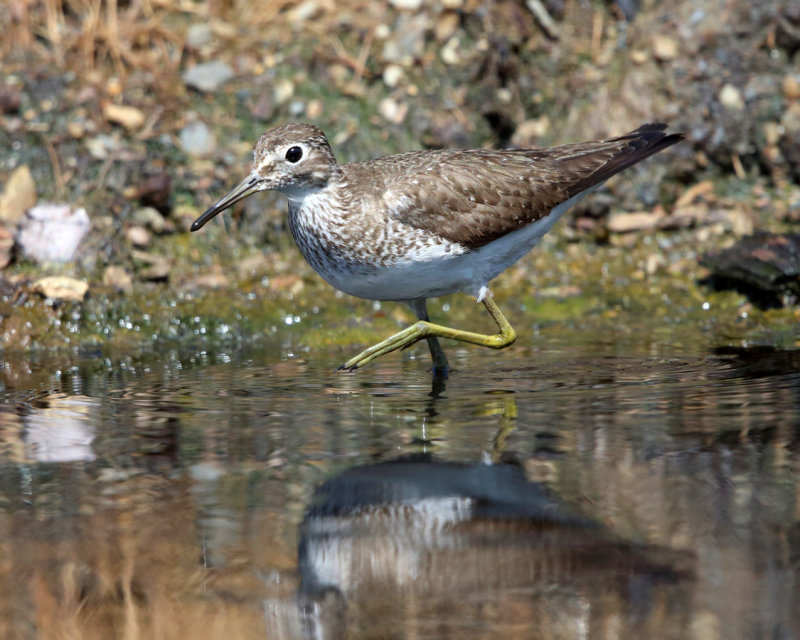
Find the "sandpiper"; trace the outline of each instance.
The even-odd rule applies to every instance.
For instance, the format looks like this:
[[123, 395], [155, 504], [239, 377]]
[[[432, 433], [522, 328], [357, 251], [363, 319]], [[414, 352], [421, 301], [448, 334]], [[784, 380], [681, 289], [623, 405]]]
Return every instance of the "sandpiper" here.
[[[259, 190], [277, 190], [289, 198], [289, 228], [303, 256], [327, 282], [349, 295], [374, 300], [407, 302], [419, 321], [347, 361], [339, 369], [354, 370], [385, 354], [427, 339], [435, 373], [446, 374], [449, 366], [438, 336], [499, 349], [513, 344], [516, 333], [493, 300], [488, 287], [490, 281], [525, 255], [570, 207], [615, 174], [682, 140], [682, 133], [667, 134], [663, 123], [646, 124], [618, 138], [537, 149], [426, 150], [383, 157], [365, 162], [338, 164], [323, 131], [309, 124], [292, 123], [267, 131], [255, 144], [253, 170], [242, 182], [194, 221], [191, 230], [196, 231], [222, 211]], [[473, 333], [429, 322], [426, 299], [456, 292], [472, 294], [484, 305], [500, 330], [494, 334]]]

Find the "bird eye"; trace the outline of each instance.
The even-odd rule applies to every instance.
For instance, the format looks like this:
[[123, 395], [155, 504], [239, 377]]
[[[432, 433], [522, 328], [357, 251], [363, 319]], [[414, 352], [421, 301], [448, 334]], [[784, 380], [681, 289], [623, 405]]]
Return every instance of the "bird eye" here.
[[291, 163], [297, 163], [303, 156], [303, 150], [298, 146], [293, 146], [288, 149], [285, 156], [286, 160]]

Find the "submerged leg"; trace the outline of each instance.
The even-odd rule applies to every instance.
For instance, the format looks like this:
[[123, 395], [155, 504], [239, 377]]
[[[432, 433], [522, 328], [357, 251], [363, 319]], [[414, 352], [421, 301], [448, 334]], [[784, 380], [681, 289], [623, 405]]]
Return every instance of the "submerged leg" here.
[[[449, 365], [445, 354], [436, 336], [432, 335], [426, 337], [433, 363], [432, 372], [434, 376], [440, 376], [446, 378], [449, 371]], [[417, 317], [421, 321], [429, 322], [429, 318], [427, 310], [427, 300], [423, 298], [409, 302]]]
[[484, 305], [498, 326], [499, 332], [495, 334], [482, 334], [460, 330], [435, 324], [422, 320], [379, 343], [365, 350], [342, 365], [339, 369], [353, 370], [362, 366], [376, 358], [396, 350], [412, 345], [423, 338], [440, 337], [452, 339], [497, 349], [505, 348], [513, 343], [516, 338], [516, 333], [491, 297], [487, 295], [483, 300]]

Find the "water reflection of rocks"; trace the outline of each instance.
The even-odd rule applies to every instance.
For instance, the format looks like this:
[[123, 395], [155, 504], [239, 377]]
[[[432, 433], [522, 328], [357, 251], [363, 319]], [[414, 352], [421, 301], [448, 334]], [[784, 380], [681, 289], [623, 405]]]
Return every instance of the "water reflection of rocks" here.
[[612, 623], [621, 637], [660, 637], [665, 624], [674, 634], [686, 605], [689, 556], [653, 547], [643, 547], [626, 542], [547, 491], [543, 486], [527, 481], [521, 468], [508, 464], [463, 464], [440, 462], [427, 456], [415, 456], [349, 470], [323, 484], [317, 491], [301, 527], [298, 559], [300, 572], [299, 613], [293, 601], [267, 603], [268, 637], [346, 638], [358, 628], [360, 637], [389, 637], [420, 638], [503, 637], [549, 638], [604, 637]]

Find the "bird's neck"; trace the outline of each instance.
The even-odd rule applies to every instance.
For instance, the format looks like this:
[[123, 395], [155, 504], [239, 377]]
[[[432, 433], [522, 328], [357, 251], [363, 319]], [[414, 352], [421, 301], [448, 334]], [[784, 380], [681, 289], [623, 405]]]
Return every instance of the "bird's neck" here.
[[354, 214], [360, 206], [352, 192], [343, 181], [335, 180], [322, 187], [289, 194], [289, 226], [296, 243], [306, 259], [325, 277], [330, 261], [346, 261], [348, 252], [346, 236], [354, 232]]
[[338, 179], [330, 181], [323, 186], [316, 186], [306, 189], [299, 189], [286, 193], [289, 200], [289, 208], [290, 222], [315, 227], [320, 224], [340, 222], [352, 208], [352, 198], [346, 184], [343, 180]]

